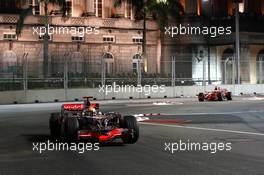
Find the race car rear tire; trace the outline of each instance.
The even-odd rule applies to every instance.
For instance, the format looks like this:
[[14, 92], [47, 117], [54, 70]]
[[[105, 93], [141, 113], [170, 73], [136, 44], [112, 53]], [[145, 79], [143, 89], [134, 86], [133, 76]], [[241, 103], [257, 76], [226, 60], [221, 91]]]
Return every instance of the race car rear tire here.
[[60, 137], [61, 135], [61, 130], [60, 117], [60, 113], [51, 113], [51, 115], [49, 121], [50, 135], [52, 139], [56, 139]]
[[231, 92], [227, 92], [226, 97], [227, 100], [232, 100], [232, 93]]
[[139, 128], [138, 123], [135, 117], [133, 116], [124, 116], [122, 120], [122, 124], [123, 126], [121, 127], [126, 128], [133, 131], [131, 135], [127, 135], [122, 138], [123, 142], [128, 144], [132, 144], [136, 143], [139, 137]]
[[73, 141], [78, 139], [78, 135], [79, 125], [78, 119], [74, 117], [66, 117], [64, 123], [64, 127], [65, 133], [64, 135], [66, 140], [69, 141]]
[[205, 100], [204, 93], [199, 93], [198, 98], [199, 101], [204, 101]]

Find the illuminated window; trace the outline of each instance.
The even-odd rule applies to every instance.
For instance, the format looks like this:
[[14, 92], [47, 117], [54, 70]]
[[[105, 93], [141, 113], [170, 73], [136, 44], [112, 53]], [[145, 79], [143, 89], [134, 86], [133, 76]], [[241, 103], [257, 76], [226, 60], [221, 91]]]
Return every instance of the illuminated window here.
[[66, 15], [68, 16], [72, 16], [72, 2], [68, 0], [66, 0]]
[[102, 17], [102, 0], [94, 0], [94, 7], [96, 14], [97, 17]]
[[201, 0], [197, 0], [197, 15], [200, 16], [201, 14]]
[[39, 0], [29, 0], [28, 3], [29, 5], [32, 9], [32, 14], [35, 15], [39, 15], [40, 13], [40, 11]]
[[229, 16], [233, 16], [234, 14], [235, 8], [235, 4], [234, 6], [233, 0], [228, 0], [227, 7], [228, 5], [228, 14]]
[[40, 5], [38, 0], [35, 0], [34, 9], [34, 15], [40, 15]]
[[132, 6], [131, 8], [131, 3], [127, 1], [125, 1], [125, 17], [127, 18], [131, 18], [131, 12]]
[[186, 10], [186, 4], [185, 0], [179, 0], [179, 2], [182, 6], [184, 11]]

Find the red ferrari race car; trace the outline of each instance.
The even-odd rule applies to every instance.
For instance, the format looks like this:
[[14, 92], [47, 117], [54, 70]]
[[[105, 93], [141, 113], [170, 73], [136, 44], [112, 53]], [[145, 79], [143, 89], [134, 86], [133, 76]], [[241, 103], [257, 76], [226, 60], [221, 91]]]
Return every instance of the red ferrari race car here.
[[107, 113], [103, 113], [99, 111], [99, 103], [90, 103], [89, 99], [93, 97], [87, 96], [89, 97], [84, 97], [84, 102], [80, 104], [63, 104], [60, 113], [52, 113], [49, 122], [50, 134], [53, 139], [63, 139], [69, 141], [73, 141], [85, 139], [90, 139], [102, 143], [111, 142], [119, 138], [125, 143], [132, 144], [138, 141], [139, 135], [139, 127], [136, 118], [133, 116], [122, 116], [121, 114], [112, 112]]
[[219, 101], [228, 100], [232, 100], [232, 93], [229, 91], [225, 89], [218, 88], [216, 87], [214, 91], [210, 92], [203, 93], [199, 93], [198, 98], [199, 101], [206, 101], [204, 100], [211, 101]]

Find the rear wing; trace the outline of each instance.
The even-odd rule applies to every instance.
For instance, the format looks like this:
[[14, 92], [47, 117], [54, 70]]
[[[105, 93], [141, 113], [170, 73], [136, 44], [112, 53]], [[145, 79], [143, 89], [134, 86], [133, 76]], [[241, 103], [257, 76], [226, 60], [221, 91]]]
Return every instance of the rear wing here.
[[84, 110], [84, 104], [63, 104], [62, 107], [63, 110], [68, 111], [80, 111]]
[[[83, 104], [63, 104], [62, 106], [62, 110], [69, 111], [81, 111], [85, 110], [85, 105]], [[97, 111], [99, 108], [99, 104], [97, 103], [91, 103], [90, 107], [92, 107], [96, 109]]]

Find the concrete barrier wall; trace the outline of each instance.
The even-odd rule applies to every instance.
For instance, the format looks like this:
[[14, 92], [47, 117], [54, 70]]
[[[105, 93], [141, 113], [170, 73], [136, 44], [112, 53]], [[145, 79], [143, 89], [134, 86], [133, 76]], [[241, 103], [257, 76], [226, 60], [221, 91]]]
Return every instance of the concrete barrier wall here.
[[[214, 90], [214, 86], [177, 86], [175, 87], [165, 87], [165, 93], [155, 93], [151, 92], [150, 94], [138, 91], [134, 92], [112, 92], [107, 94], [107, 95], [102, 92], [99, 92], [99, 88], [75, 89], [70, 89], [66, 90], [62, 89], [42, 90], [15, 91], [6, 91], [0, 92], [0, 104], [11, 104], [15, 102], [18, 103], [33, 103], [37, 101], [40, 102], [54, 102], [55, 100], [62, 101], [73, 101], [77, 99], [81, 100], [83, 95], [84, 96], [90, 95], [100, 100], [103, 99], [111, 99], [114, 97], [117, 99], [129, 99], [130, 97], [134, 98], [148, 98], [149, 95], [152, 98], [164, 98], [166, 95], [168, 98], [184, 96], [182, 97], [195, 97], [199, 92], [210, 91]], [[221, 88], [225, 88], [231, 91], [235, 95], [239, 95], [240, 93], [247, 94], [251, 94], [255, 93], [260, 94], [264, 94], [264, 85], [221, 85]]]

